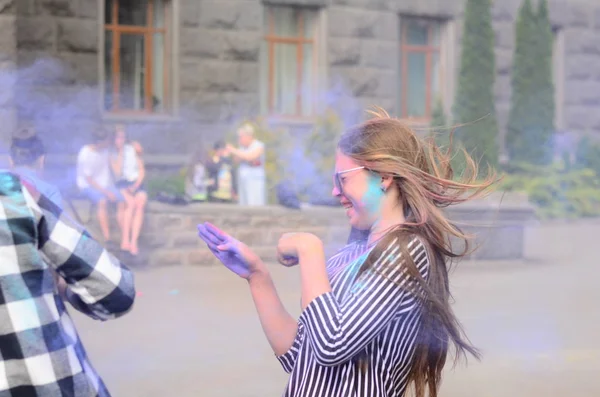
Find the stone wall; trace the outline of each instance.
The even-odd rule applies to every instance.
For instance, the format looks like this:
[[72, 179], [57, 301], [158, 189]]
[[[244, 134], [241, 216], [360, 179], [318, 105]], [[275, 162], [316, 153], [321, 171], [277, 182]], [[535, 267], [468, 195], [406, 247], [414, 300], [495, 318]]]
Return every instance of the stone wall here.
[[[564, 37], [564, 77], [563, 103], [558, 105], [558, 112], [562, 113], [562, 119], [556, 127], [579, 135], [592, 132], [600, 140], [600, 115], [597, 111], [600, 101], [600, 9], [600, 3], [593, 0], [568, 1], [564, 0], [549, 0], [550, 19], [555, 31]], [[495, 90], [498, 116], [501, 128], [504, 129], [508, 116], [511, 91], [510, 82], [510, 75], [515, 36], [515, 21], [518, 10], [522, 2], [518, 0], [494, 1], [493, 15], [496, 38], [496, 48], [497, 78]]]
[[[435, 0], [419, 1], [374, 2], [365, 0], [333, 1], [328, 8], [328, 19], [329, 33], [327, 46], [330, 68], [329, 75], [333, 78], [340, 76], [362, 108], [376, 103], [392, 110], [396, 109], [397, 59], [389, 54], [397, 54], [399, 23], [398, 15], [404, 15], [440, 18], [454, 21], [456, 39], [453, 63], [457, 74], [460, 61], [460, 45], [465, 0], [439, 1]], [[592, 0], [569, 1], [565, 0], [549, 0], [551, 23], [564, 37], [564, 103], [557, 105], [562, 108], [563, 120], [560, 127], [580, 135], [592, 131], [600, 140], [600, 114], [597, 110], [600, 102], [600, 4]], [[511, 95], [510, 78], [515, 36], [515, 21], [522, 0], [493, 1], [492, 13], [494, 30], [496, 35], [496, 61], [497, 75], [495, 87], [496, 106], [502, 141], [507, 120]]]
[[[326, 7], [326, 33], [327, 85], [321, 88], [339, 97], [337, 105], [346, 119], [354, 119], [366, 106], [378, 104], [392, 110], [396, 109], [398, 70], [397, 66], [399, 14], [440, 18], [454, 21], [456, 33], [455, 66], [458, 66], [464, 0], [411, 0], [389, 1], [351, 0], [177, 0], [176, 46], [179, 57], [173, 61], [178, 83], [176, 95], [179, 105], [176, 117], [158, 118], [126, 118], [132, 138], [142, 141], [150, 161], [181, 164], [200, 139], [213, 141], [237, 119], [260, 112], [260, 50], [263, 28], [263, 3], [286, 4]], [[62, 163], [73, 164], [72, 156], [88, 138], [91, 129], [100, 122], [112, 122], [123, 119], [101, 113], [99, 81], [99, 37], [102, 19], [98, 14], [100, 0], [0, 0], [0, 53], [0, 70], [11, 69], [15, 62], [19, 69], [19, 90], [6, 83], [0, 101], [1, 127], [10, 130], [16, 106], [19, 121], [33, 121], [47, 138], [51, 153], [72, 155]], [[594, 132], [600, 137], [600, 113], [595, 111], [600, 101], [600, 7], [595, 0], [549, 0], [553, 25], [564, 34], [565, 59], [564, 128], [579, 133]], [[493, 22], [496, 35], [497, 70], [496, 93], [498, 117], [501, 127], [506, 124], [510, 95], [510, 72], [514, 42], [514, 23], [521, 0], [493, 1]]]
[[41, 133], [47, 137], [45, 141], [51, 153], [75, 153], [83, 143], [88, 142], [91, 131], [100, 120], [99, 105], [99, 53], [98, 49], [99, 35], [98, 3], [94, 0], [71, 1], [65, 0], [17, 0], [17, 27], [16, 36], [18, 67], [18, 88], [15, 93], [19, 121], [33, 123]]
[[[74, 156], [82, 145], [88, 142], [93, 129], [102, 124], [127, 123], [130, 138], [141, 141], [151, 162], [157, 165], [180, 165], [188, 159], [180, 153], [190, 153], [203, 135], [222, 130], [217, 121], [227, 119], [217, 107], [215, 93], [229, 85], [226, 80], [219, 86], [219, 74], [224, 81], [231, 75], [236, 77], [239, 70], [202, 63], [202, 70], [194, 68], [185, 61], [190, 48], [208, 37], [201, 32], [185, 30], [192, 11], [198, 2], [178, 1], [180, 13], [176, 19], [184, 22], [178, 29], [174, 45], [183, 55], [172, 62], [180, 82], [176, 94], [180, 104], [175, 115], [156, 117], [111, 115], [102, 111], [100, 79], [101, 53], [99, 48], [103, 19], [99, 14], [99, 0], [18, 0], [16, 39], [19, 90], [15, 91], [18, 117], [21, 122], [33, 123], [41, 134], [47, 137], [45, 141], [51, 154], [50, 162], [60, 171], [64, 166], [73, 166]], [[213, 87], [198, 86], [196, 82], [201, 78], [208, 80], [210, 75], [216, 83]], [[219, 103], [225, 109], [226, 99], [232, 99], [232, 94], [224, 92]], [[256, 83], [247, 73], [244, 79]], [[234, 42], [245, 35], [241, 32]], [[234, 86], [231, 92], [239, 92]]]
[[[338, 209], [316, 207], [304, 211], [286, 209], [278, 206], [254, 207], [252, 208], [229, 204], [192, 204], [185, 206], [174, 206], [151, 201], [148, 206], [145, 221], [140, 239], [141, 261], [146, 261], [149, 266], [161, 266], [185, 264], [190, 265], [208, 265], [216, 263], [214, 257], [197, 236], [197, 224], [204, 222], [211, 222], [252, 247], [266, 261], [276, 261], [275, 250], [278, 239], [282, 233], [304, 231], [314, 233], [324, 241], [329, 252], [347, 241], [350, 230], [343, 212]], [[74, 204], [84, 223], [95, 237], [100, 237], [99, 229], [91, 212], [89, 203], [76, 200]], [[119, 234], [115, 219], [111, 223], [112, 234], [117, 242]]]
[[[343, 208], [312, 207], [301, 210], [292, 210], [277, 206], [257, 207], [245, 207], [227, 204], [193, 204], [186, 206], [174, 206], [150, 201], [140, 241], [141, 261], [151, 266], [186, 265], [215, 265], [216, 260], [197, 237], [196, 225], [206, 221], [211, 222], [252, 247], [266, 261], [276, 261], [275, 248], [279, 237], [284, 233], [301, 231], [314, 233], [323, 240], [329, 254], [345, 244], [350, 234], [350, 227]], [[513, 196], [503, 199], [501, 206], [498, 196], [461, 205], [448, 210], [448, 216], [459, 225], [464, 231], [476, 235], [473, 244], [479, 248], [470, 255], [470, 259], [517, 259], [523, 257], [525, 238], [524, 229], [533, 219], [533, 209], [522, 196]], [[76, 202], [75, 207], [93, 234], [99, 236], [95, 220], [90, 218], [89, 203]], [[118, 239], [117, 223], [112, 220], [113, 236]], [[461, 249], [460, 245], [455, 245], [456, 249]]]
[[199, 122], [209, 124], [217, 124], [225, 120], [231, 120], [244, 115], [255, 115], [259, 113], [259, 66], [260, 46], [262, 39], [262, 8], [258, 0], [231, 1], [213, 0], [196, 1], [186, 0], [181, 2], [181, 20], [182, 24], [180, 32], [181, 51], [180, 78], [182, 104], [190, 104], [193, 108], [190, 117]]

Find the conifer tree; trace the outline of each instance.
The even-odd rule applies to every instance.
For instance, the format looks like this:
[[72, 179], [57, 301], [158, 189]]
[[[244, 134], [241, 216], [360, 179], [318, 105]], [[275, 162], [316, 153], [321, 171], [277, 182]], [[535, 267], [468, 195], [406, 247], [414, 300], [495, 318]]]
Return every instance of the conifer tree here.
[[495, 166], [498, 161], [498, 127], [494, 99], [494, 84], [496, 74], [494, 44], [495, 40], [492, 26], [491, 7], [491, 0], [467, 0], [465, 11], [460, 69], [456, 96], [453, 110], [454, 124], [467, 124], [458, 128], [456, 132], [456, 137], [475, 160], [480, 162], [481, 169], [484, 173], [486, 163]]

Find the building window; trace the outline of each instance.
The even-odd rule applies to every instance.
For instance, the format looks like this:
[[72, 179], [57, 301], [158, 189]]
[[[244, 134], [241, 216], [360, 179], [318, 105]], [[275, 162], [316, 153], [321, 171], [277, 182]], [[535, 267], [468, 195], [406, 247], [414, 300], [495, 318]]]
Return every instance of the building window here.
[[266, 86], [263, 92], [263, 100], [269, 114], [273, 115], [293, 117], [305, 117], [313, 114], [317, 87], [318, 69], [319, 59], [317, 46], [318, 38], [318, 10], [296, 7], [270, 6], [265, 9], [265, 29], [266, 33], [263, 48], [263, 76]]
[[443, 24], [438, 20], [418, 18], [402, 17], [400, 25], [400, 85], [399, 96], [401, 117], [426, 120], [430, 119], [433, 107], [438, 97], [443, 99], [442, 84], [442, 36]]
[[169, 25], [169, 0], [104, 0], [104, 7], [104, 93], [104, 111], [119, 113], [167, 113], [170, 109], [169, 97], [170, 71]]

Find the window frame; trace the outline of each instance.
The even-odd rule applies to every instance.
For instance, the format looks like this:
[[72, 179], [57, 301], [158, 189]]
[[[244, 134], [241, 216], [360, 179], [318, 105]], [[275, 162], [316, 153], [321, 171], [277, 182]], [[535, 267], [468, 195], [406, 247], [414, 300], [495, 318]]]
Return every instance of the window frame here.
[[[167, 117], [173, 113], [175, 102], [172, 92], [175, 81], [172, 58], [176, 50], [174, 44], [172, 27], [177, 25], [174, 20], [176, 0], [164, 0], [164, 18], [163, 27], [152, 27], [154, 16], [154, 5], [152, 0], [146, 0], [146, 25], [122, 25], [118, 23], [118, 12], [120, 0], [112, 0], [111, 23], [106, 23], [105, 16], [107, 4], [106, 0], [99, 0], [99, 14], [102, 19], [100, 25], [101, 33], [100, 54], [99, 60], [100, 66], [100, 81], [101, 97], [100, 106], [103, 114], [120, 117], [136, 116]], [[142, 35], [144, 39], [144, 66], [146, 70], [144, 77], [144, 103], [143, 109], [135, 109], [119, 108], [121, 75], [120, 70], [120, 42], [122, 33]], [[163, 35], [164, 68], [163, 75], [164, 111], [157, 111], [152, 110], [153, 78], [153, 36], [156, 32]], [[105, 67], [106, 53], [105, 45], [107, 32], [112, 32], [111, 60], [111, 75], [119, 77], [113, 79], [111, 92], [113, 96], [112, 108], [106, 108], [106, 93], [107, 71]]]
[[[445, 56], [444, 45], [446, 41], [445, 35], [447, 34], [447, 24], [445, 20], [429, 17], [423, 17], [408, 15], [402, 15], [400, 18], [400, 39], [399, 47], [400, 51], [399, 62], [400, 66], [399, 87], [399, 112], [400, 117], [416, 123], [426, 123], [430, 122], [435, 101], [435, 99], [432, 94], [432, 65], [433, 55], [437, 53], [439, 65], [439, 94], [444, 104], [445, 109], [447, 106], [447, 102], [445, 86], [446, 82], [444, 78], [445, 63]], [[425, 91], [425, 115], [422, 117], [408, 116], [408, 87], [405, 83], [408, 79], [408, 53], [425, 53], [426, 57], [425, 64], [426, 64], [425, 75], [426, 84]], [[415, 45], [407, 43], [408, 29], [410, 20], [425, 21], [429, 24], [428, 28], [427, 45]], [[431, 40], [433, 36], [433, 24], [437, 24], [439, 31], [439, 43], [437, 46], [431, 45]]]
[[[288, 5], [265, 5], [263, 15], [266, 20], [262, 27], [267, 29], [262, 38], [266, 47], [265, 55], [266, 59], [261, 66], [267, 68], [266, 92], [261, 94], [267, 115], [275, 119], [302, 122], [314, 118], [316, 113], [316, 94], [319, 84], [321, 71], [322, 53], [320, 45], [323, 18], [320, 8]], [[275, 93], [275, 48], [276, 44], [294, 44], [296, 47], [297, 83], [295, 94], [295, 112], [291, 114], [280, 113], [276, 112]], [[298, 35], [294, 37], [286, 36], [277, 36], [275, 33], [274, 8], [289, 8], [299, 11], [297, 26]], [[308, 82], [312, 88], [311, 92], [314, 97], [311, 108], [303, 115], [302, 101], [304, 97], [302, 88], [305, 84], [303, 62], [305, 50], [303, 46], [310, 43], [313, 59], [311, 67], [313, 76], [312, 81]], [[314, 31], [311, 38], [303, 37], [305, 12], [314, 12]]]

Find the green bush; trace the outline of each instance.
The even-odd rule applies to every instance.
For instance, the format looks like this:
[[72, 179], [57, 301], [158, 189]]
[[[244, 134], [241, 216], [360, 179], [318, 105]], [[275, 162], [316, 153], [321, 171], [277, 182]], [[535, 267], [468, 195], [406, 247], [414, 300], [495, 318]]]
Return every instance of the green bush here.
[[579, 140], [577, 148], [576, 157], [576, 163], [578, 167], [585, 168], [593, 169], [600, 178], [600, 143], [594, 142], [587, 136], [585, 136]]
[[430, 131], [437, 145], [441, 147], [447, 147], [449, 143], [449, 138], [451, 131], [448, 127], [447, 117], [444, 111], [443, 104], [441, 98], [437, 98], [434, 104], [432, 112], [432, 116], [430, 124]]
[[148, 175], [145, 180], [145, 186], [148, 193], [148, 197], [152, 199], [156, 198], [157, 194], [161, 192], [176, 195], [183, 196], [185, 193], [185, 171], [168, 175]]
[[[452, 142], [450, 142], [450, 137], [455, 131], [454, 127], [449, 125], [446, 116], [441, 98], [438, 98], [435, 103], [432, 113], [432, 119], [430, 125], [431, 133], [437, 146], [443, 151], [450, 150], [451, 154], [450, 164], [451, 164], [454, 175], [454, 179], [458, 181], [465, 170], [465, 159], [463, 151], [464, 147], [454, 134], [453, 137]], [[452, 143], [452, 147], [450, 147], [450, 143]]]
[[438, 97], [435, 102], [432, 112], [432, 116], [430, 126], [433, 131], [438, 132], [446, 132], [448, 125], [447, 118], [445, 113], [442, 100]]
[[321, 199], [330, 197], [332, 186], [332, 176], [334, 172], [335, 164], [335, 153], [339, 139], [344, 129], [344, 125], [341, 119], [334, 110], [329, 109], [319, 116], [318, 116], [311, 131], [307, 136], [303, 143], [304, 147], [304, 156], [310, 164], [306, 164], [307, 167], [313, 167], [315, 171], [310, 173], [311, 175], [310, 181], [302, 181], [305, 185], [299, 187], [300, 194], [302, 199], [306, 199], [310, 196]]
[[510, 174], [506, 174], [499, 187], [506, 191], [519, 191], [527, 193], [530, 201], [538, 207], [538, 216], [543, 219], [554, 218], [575, 218], [596, 216], [600, 215], [600, 180], [594, 169], [570, 167], [564, 161], [545, 166], [540, 166], [523, 164], [511, 165]]

